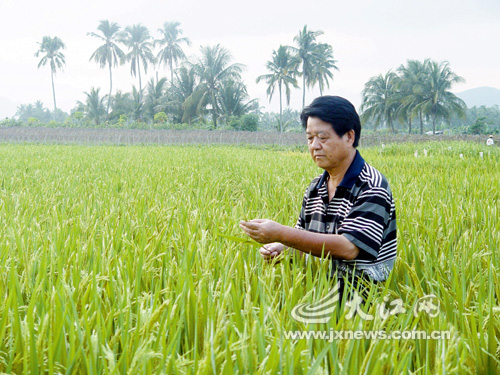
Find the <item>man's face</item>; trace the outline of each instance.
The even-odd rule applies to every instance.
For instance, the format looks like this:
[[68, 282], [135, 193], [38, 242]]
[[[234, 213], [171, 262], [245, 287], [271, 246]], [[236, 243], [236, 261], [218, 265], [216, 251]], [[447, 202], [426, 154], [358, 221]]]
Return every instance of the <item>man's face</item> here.
[[316, 117], [309, 117], [307, 121], [306, 133], [308, 141], [308, 145], [311, 156], [317, 165], [321, 168], [330, 172], [338, 167], [343, 165], [350, 156], [353, 149], [352, 145], [354, 141], [354, 132], [352, 130], [340, 137], [336, 134], [331, 125]]

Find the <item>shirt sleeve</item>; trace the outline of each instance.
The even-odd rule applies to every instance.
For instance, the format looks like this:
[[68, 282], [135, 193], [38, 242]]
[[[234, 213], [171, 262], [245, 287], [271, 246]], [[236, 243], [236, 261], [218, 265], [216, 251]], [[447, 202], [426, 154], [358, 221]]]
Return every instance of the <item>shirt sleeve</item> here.
[[360, 249], [360, 253], [356, 259], [361, 259], [372, 260], [377, 258], [382, 242], [384, 234], [390, 220], [392, 200], [392, 194], [384, 188], [380, 187], [373, 187], [363, 192], [354, 203], [350, 211], [338, 229], [338, 234], [341, 234]]

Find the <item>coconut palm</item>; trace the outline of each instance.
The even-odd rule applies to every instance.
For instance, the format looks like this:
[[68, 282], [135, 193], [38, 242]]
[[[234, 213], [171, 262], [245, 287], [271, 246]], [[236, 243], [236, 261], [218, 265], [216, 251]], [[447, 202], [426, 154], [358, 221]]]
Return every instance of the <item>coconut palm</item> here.
[[393, 131], [394, 131], [393, 121], [395, 116], [395, 112], [399, 104], [395, 100], [394, 96], [396, 92], [397, 76], [394, 72], [390, 71], [383, 75], [381, 74], [371, 78], [365, 85], [362, 95], [363, 95], [361, 108], [362, 112], [361, 118], [365, 121], [373, 119], [376, 126], [383, 122]]
[[329, 80], [333, 80], [333, 76], [332, 69], [339, 70], [337, 66], [335, 65], [337, 61], [333, 57], [333, 50], [331, 45], [325, 43], [321, 43], [316, 46], [314, 54], [314, 60], [312, 68], [312, 81], [319, 86], [320, 94], [322, 97], [325, 86], [329, 88], [330, 86]]
[[[92, 32], [87, 34], [104, 42], [91, 56], [89, 60], [94, 60], [102, 68], [108, 67], [109, 71], [110, 85], [108, 99], [111, 99], [112, 95], [112, 67], [117, 65], [124, 58], [124, 53], [117, 44], [119, 40], [119, 32], [120, 28], [118, 24], [107, 20], [102, 20], [97, 28], [101, 33], [102, 35]], [[109, 112], [110, 104], [110, 100], [108, 100], [106, 111], [107, 115]]]
[[18, 107], [15, 115], [19, 120], [23, 122], [27, 122], [29, 118], [33, 118], [38, 120], [43, 123], [51, 122], [50, 121], [53, 117], [49, 109], [47, 109], [39, 99], [34, 103], [22, 104]]
[[290, 103], [290, 87], [299, 88], [295, 77], [297, 73], [295, 69], [297, 64], [295, 59], [289, 52], [289, 47], [280, 45], [278, 50], [273, 51], [271, 60], [267, 61], [266, 66], [267, 70], [271, 73], [257, 77], [256, 83], [258, 83], [263, 80], [268, 84], [267, 93], [270, 102], [277, 86], [278, 87], [280, 106], [279, 129], [280, 133], [282, 130], [283, 119], [282, 100], [282, 89], [285, 88], [286, 100], [288, 106]]
[[61, 39], [57, 37], [44, 36], [41, 43], [39, 43], [40, 47], [39, 48], [35, 55], [36, 57], [43, 56], [39, 62], [38, 67], [44, 66], [49, 63], [51, 70], [51, 77], [53, 96], [54, 110], [54, 114], [57, 109], [56, 103], [56, 99], [54, 83], [54, 76], [56, 73], [57, 69], [62, 69], [65, 64], [65, 56], [60, 50], [65, 48], [65, 46]]
[[144, 111], [144, 103], [142, 99], [142, 91], [137, 89], [134, 85], [132, 88], [131, 103], [131, 113], [133, 117], [136, 121], [141, 121]]
[[224, 81], [229, 79], [240, 80], [243, 65], [239, 64], [229, 64], [232, 58], [229, 52], [218, 44], [215, 46], [202, 46], [201, 49], [202, 54], [195, 66], [197, 74], [200, 80], [199, 88], [203, 94], [201, 100], [202, 103], [209, 103], [211, 106], [210, 110], [212, 115], [213, 127], [217, 128], [217, 118], [221, 111], [218, 104], [218, 99]]
[[152, 77], [147, 86], [146, 91], [147, 93], [145, 97], [144, 103], [145, 109], [146, 114], [153, 120], [156, 113], [165, 111], [166, 103], [166, 78], [161, 78], [157, 83]]
[[162, 37], [163, 38], [155, 40], [155, 44], [158, 44], [163, 47], [159, 52], [157, 56], [158, 63], [168, 64], [171, 75], [170, 83], [173, 84], [174, 67], [174, 63], [176, 64], [181, 60], [185, 59], [185, 54], [180, 44], [184, 43], [190, 47], [191, 43], [187, 37], [181, 37], [183, 31], [179, 28], [180, 24], [179, 22], [165, 22], [162, 28], [157, 30], [161, 33]]
[[239, 117], [249, 112], [253, 104], [256, 100], [249, 100], [249, 97], [246, 86], [243, 82], [231, 79], [228, 79], [224, 81], [218, 97], [219, 105], [222, 114], [227, 122], [233, 115]]
[[423, 134], [423, 115], [420, 106], [424, 99], [423, 86], [426, 76], [426, 68], [425, 64], [417, 60], [408, 60], [406, 66], [402, 65], [397, 69], [399, 76], [398, 82], [396, 84], [401, 105], [398, 111], [398, 116], [401, 120], [409, 122], [409, 134], [412, 130], [412, 121], [415, 116], [418, 116], [420, 120], [420, 133]]
[[195, 90], [197, 86], [197, 81], [196, 70], [193, 64], [187, 63], [181, 66], [177, 71], [173, 82], [167, 91], [168, 100], [167, 101], [167, 112], [172, 115], [173, 121], [178, 123], [183, 122], [188, 122], [190, 125], [192, 118], [196, 117], [199, 99], [201, 92], [194, 95]]
[[449, 120], [452, 114], [455, 113], [462, 117], [464, 117], [466, 105], [461, 99], [449, 91], [454, 84], [465, 82], [463, 78], [452, 72], [448, 62], [445, 61], [440, 63], [428, 59], [424, 63], [426, 67], [426, 76], [421, 88], [424, 96], [423, 101], [417, 106], [431, 119], [433, 128], [433, 134], [435, 134], [436, 122], [438, 118]]
[[85, 104], [81, 103], [78, 104], [82, 104], [86, 115], [89, 120], [93, 120], [97, 126], [100, 124], [102, 117], [106, 115], [106, 108], [104, 102], [107, 100], [106, 95], [102, 97], [100, 95], [100, 89], [91, 88], [90, 92], [85, 92], [86, 98]]
[[293, 38], [297, 45], [297, 47], [293, 49], [296, 53], [301, 65], [302, 69], [301, 73], [303, 82], [302, 83], [303, 95], [302, 106], [305, 107], [305, 93], [306, 85], [310, 87], [314, 84], [314, 64], [317, 59], [316, 54], [318, 45], [316, 41], [317, 37], [324, 33], [321, 31], [312, 31], [307, 29], [307, 25], [305, 25], [298, 35]]
[[148, 63], [155, 63], [155, 58], [152, 51], [153, 43], [148, 29], [144, 26], [140, 24], [135, 25], [126, 27], [124, 32], [120, 36], [120, 41], [129, 48], [129, 52], [124, 57], [124, 61], [131, 63], [131, 73], [133, 77], [138, 76], [139, 84], [139, 99], [142, 100], [141, 63], [143, 67], [146, 74], [147, 73]]
[[133, 103], [133, 98], [131, 93], [123, 93], [119, 90], [117, 90], [114, 96], [110, 99], [108, 99], [111, 104], [111, 111], [108, 116], [110, 121], [115, 121], [119, 120], [120, 116], [129, 116], [133, 111], [134, 104]]

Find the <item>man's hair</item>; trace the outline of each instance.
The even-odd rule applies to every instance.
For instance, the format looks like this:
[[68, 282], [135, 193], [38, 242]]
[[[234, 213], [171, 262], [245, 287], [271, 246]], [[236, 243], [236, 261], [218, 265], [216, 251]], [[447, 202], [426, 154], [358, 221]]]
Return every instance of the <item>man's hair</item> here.
[[354, 106], [347, 100], [338, 96], [322, 96], [313, 100], [313, 102], [308, 106], [304, 108], [300, 116], [301, 122], [304, 129], [307, 129], [307, 121], [309, 117], [316, 117], [327, 123], [331, 124], [333, 129], [338, 136], [341, 137], [349, 131], [354, 129], [355, 137], [353, 147], [357, 147], [360, 139], [361, 127], [360, 120]]

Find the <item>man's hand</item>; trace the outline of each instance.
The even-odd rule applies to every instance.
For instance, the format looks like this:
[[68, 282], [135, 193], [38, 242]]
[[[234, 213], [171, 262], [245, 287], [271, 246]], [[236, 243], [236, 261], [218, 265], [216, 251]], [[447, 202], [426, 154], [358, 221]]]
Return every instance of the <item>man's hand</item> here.
[[274, 242], [279, 242], [279, 236], [282, 231], [283, 227], [282, 225], [274, 221], [266, 219], [256, 219], [248, 221], [240, 221], [240, 228], [250, 237], [258, 243], [267, 244]]
[[269, 262], [273, 260], [277, 257], [284, 251], [285, 247], [283, 244], [279, 243], [271, 243], [265, 245], [259, 249], [259, 251], [263, 259]]

